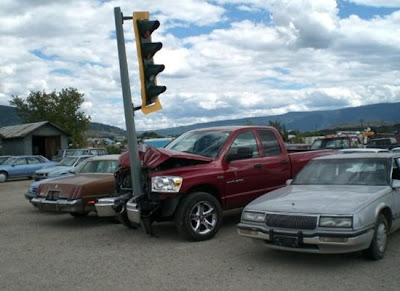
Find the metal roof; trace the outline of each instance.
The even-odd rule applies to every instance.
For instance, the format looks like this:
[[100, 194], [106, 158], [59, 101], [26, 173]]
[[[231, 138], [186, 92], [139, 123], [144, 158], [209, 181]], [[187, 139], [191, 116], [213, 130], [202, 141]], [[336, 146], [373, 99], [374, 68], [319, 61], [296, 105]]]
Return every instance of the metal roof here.
[[0, 137], [4, 139], [13, 138], [20, 138], [24, 137], [33, 131], [39, 128], [44, 125], [49, 124], [66, 133], [65, 131], [51, 123], [47, 121], [43, 121], [41, 122], [32, 123], [20, 124], [22, 125], [7, 126], [0, 128]]

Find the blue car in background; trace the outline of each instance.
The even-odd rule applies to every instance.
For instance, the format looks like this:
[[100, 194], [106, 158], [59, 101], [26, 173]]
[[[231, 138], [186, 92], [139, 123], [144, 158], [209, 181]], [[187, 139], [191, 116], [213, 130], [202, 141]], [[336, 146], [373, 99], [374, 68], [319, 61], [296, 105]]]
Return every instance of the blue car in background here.
[[38, 155], [26, 155], [22, 156], [14, 156], [8, 159], [2, 164], [0, 166], [0, 182], [4, 182], [10, 179], [28, 177], [26, 178], [31, 178], [35, 171], [43, 168], [55, 166], [58, 162], [50, 161], [45, 157]]

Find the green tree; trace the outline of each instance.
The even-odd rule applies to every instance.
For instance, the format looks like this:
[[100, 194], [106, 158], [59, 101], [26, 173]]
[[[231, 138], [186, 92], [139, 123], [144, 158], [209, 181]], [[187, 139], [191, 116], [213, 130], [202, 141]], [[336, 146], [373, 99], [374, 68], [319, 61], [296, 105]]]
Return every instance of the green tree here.
[[286, 129], [285, 125], [283, 123], [282, 125], [280, 121], [269, 121], [269, 123], [268, 125], [273, 127], [279, 131], [284, 141], [286, 142], [288, 141], [288, 137], [289, 133]]
[[82, 147], [86, 145], [85, 134], [90, 122], [90, 117], [86, 116], [84, 112], [80, 110], [80, 106], [84, 101], [83, 94], [79, 93], [76, 88], [68, 88], [66, 89], [62, 89], [60, 93], [55, 91], [48, 93], [44, 91], [31, 92], [26, 99], [13, 95], [9, 105], [16, 107], [16, 112], [23, 122], [28, 123], [43, 121], [48, 121], [56, 125], [64, 130], [71, 135], [69, 138], [69, 143], [74, 147]]

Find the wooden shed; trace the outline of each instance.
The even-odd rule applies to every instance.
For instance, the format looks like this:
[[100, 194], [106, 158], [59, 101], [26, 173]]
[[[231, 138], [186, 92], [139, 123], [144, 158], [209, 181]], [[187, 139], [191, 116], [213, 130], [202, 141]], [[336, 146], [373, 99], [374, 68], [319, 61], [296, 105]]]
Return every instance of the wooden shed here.
[[0, 136], [2, 143], [2, 155], [42, 155], [50, 159], [60, 148], [68, 148], [68, 138], [69, 134], [57, 126], [47, 121], [43, 121], [41, 122], [21, 124], [22, 125], [7, 126], [0, 128]]

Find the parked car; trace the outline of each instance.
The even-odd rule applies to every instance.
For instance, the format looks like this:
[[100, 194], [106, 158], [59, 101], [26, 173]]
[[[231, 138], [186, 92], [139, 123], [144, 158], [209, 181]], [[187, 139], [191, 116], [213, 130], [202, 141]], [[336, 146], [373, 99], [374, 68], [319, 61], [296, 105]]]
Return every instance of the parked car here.
[[48, 167], [51, 167], [57, 164], [55, 161], [50, 161], [46, 158], [42, 156], [38, 155], [26, 155], [22, 156], [14, 156], [8, 159], [0, 165], [0, 182], [4, 182], [9, 179], [18, 178], [22, 178], [24, 177], [31, 178], [36, 170]]
[[107, 155], [107, 150], [104, 148], [86, 148], [82, 149], [76, 149], [74, 153], [73, 154], [74, 156], [83, 155], [93, 155], [97, 156], [102, 155]]
[[45, 179], [59, 176], [67, 174], [82, 162], [88, 158], [93, 157], [92, 155], [84, 155], [80, 156], [70, 156], [66, 157], [56, 165], [56, 166], [38, 170], [34, 172], [33, 179], [36, 181]]
[[68, 156], [72, 156], [91, 155], [96, 155], [94, 156], [101, 155], [107, 155], [107, 150], [104, 148], [80, 148], [78, 149], [61, 149], [57, 151], [56, 155], [52, 157], [53, 162], [54, 161], [60, 161], [64, 158]]
[[151, 224], [154, 221], [174, 220], [177, 230], [184, 238], [197, 241], [210, 239], [216, 234], [222, 223], [223, 210], [239, 208], [266, 192], [285, 186], [286, 180], [293, 177], [312, 157], [335, 153], [329, 150], [288, 153], [281, 135], [275, 128], [266, 126], [228, 126], [199, 129], [187, 132], [172, 141], [165, 148], [149, 147], [141, 154], [143, 169], [145, 195], [139, 198], [133, 197], [130, 170], [129, 153], [124, 153], [121, 157], [118, 170], [115, 175], [116, 181], [117, 197], [104, 200], [100, 199], [96, 207], [120, 210], [126, 210], [118, 216], [127, 227], [143, 224], [147, 233], [152, 233]]
[[0, 156], [0, 165], [4, 163], [5, 161], [11, 157], [13, 156]]
[[52, 161], [56, 161], [56, 162], [60, 161], [66, 157], [69, 156], [73, 155], [75, 153], [76, 149], [59, 149], [56, 153], [51, 159]]
[[47, 211], [69, 213], [74, 217], [85, 216], [91, 211], [95, 211], [95, 202], [100, 198], [111, 196], [114, 191], [114, 172], [117, 170], [119, 155], [105, 155], [101, 156], [97, 156], [86, 159], [79, 167], [75, 175], [52, 180], [41, 183], [37, 191], [37, 195], [30, 200], [33, 205], [38, 207], [41, 211]]
[[396, 153], [400, 152], [400, 147], [395, 147], [391, 149], [391, 152], [395, 152]]
[[347, 149], [342, 149], [337, 151], [338, 154], [340, 154], [347, 153], [345, 154], [352, 153], [380, 153], [384, 152], [386, 153], [390, 152], [389, 150], [381, 148], [351, 148]]
[[302, 169], [291, 183], [285, 187], [266, 194], [256, 199], [246, 206], [242, 213], [241, 220], [237, 227], [240, 235], [262, 241], [266, 247], [282, 250], [315, 253], [344, 253], [358, 251], [364, 251], [371, 259], [381, 259], [384, 255], [387, 245], [387, 235], [400, 228], [400, 176], [399, 172], [400, 160], [400, 154], [385, 153], [347, 154], [320, 157], [312, 160]]
[[371, 147], [376, 148], [382, 148], [389, 149], [389, 150], [395, 147], [398, 147], [399, 145], [395, 137], [389, 137], [387, 138], [381, 138], [371, 139], [367, 142], [366, 147], [369, 148]]
[[321, 138], [314, 140], [310, 148], [314, 150], [319, 149], [337, 149], [354, 148], [358, 148], [362, 146], [362, 144], [360, 140], [357, 136], [353, 136], [346, 135], [342, 136], [338, 136]]

